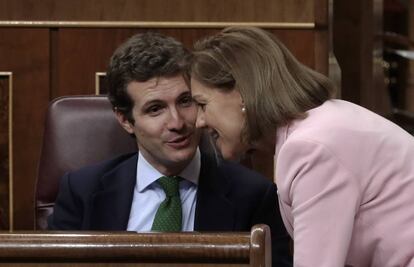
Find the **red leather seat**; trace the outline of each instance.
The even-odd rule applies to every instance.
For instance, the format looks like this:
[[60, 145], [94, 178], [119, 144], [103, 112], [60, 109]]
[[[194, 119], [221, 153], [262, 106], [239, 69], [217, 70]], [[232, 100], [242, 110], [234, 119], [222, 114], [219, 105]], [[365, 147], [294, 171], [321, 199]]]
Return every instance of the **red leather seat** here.
[[137, 150], [136, 141], [118, 124], [109, 102], [105, 96], [69, 96], [55, 99], [49, 106], [47, 113], [43, 144], [36, 183], [35, 198], [35, 229], [47, 229], [47, 217], [52, 213], [59, 186], [59, 181], [65, 172], [72, 171], [84, 166], [114, 157], [120, 154], [132, 152]]

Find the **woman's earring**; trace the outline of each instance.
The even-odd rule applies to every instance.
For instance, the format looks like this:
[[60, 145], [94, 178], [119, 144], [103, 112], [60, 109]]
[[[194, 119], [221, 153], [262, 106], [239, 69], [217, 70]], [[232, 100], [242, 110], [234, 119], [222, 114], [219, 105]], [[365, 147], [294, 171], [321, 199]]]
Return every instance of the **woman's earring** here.
[[243, 106], [241, 109], [241, 110], [244, 114], [246, 112], [246, 108]]

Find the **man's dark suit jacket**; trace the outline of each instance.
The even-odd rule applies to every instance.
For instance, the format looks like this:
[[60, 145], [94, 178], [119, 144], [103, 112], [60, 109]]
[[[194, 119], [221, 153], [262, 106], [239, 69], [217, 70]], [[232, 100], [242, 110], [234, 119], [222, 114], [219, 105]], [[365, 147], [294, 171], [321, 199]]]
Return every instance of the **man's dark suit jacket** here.
[[[202, 153], [201, 160], [201, 166], [197, 196], [194, 227], [194, 231], [249, 231], [253, 225], [263, 223], [270, 226], [272, 235], [272, 257], [274, 266], [293, 266], [288, 246], [289, 238], [282, 222], [279, 210], [275, 184], [264, 177], [238, 164], [223, 161], [218, 164], [214, 158]], [[138, 153], [121, 156], [97, 165], [87, 167], [75, 172], [65, 174], [61, 180], [59, 193], [55, 203], [54, 212], [48, 219], [49, 230], [126, 230], [133, 198], [133, 194], [136, 181], [136, 166], [138, 158]]]

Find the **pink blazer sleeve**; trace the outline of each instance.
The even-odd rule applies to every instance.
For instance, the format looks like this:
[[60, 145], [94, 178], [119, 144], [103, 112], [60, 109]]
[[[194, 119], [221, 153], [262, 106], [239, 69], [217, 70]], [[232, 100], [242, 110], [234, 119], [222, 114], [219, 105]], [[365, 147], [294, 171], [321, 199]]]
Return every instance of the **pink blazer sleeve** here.
[[314, 141], [303, 139], [292, 138], [283, 145], [277, 158], [276, 173], [282, 215], [288, 228], [293, 228], [294, 250], [294, 266], [317, 266], [321, 267], [344, 266], [353, 231], [354, 219], [359, 207], [361, 192], [352, 170], [345, 168], [338, 159], [327, 147]]

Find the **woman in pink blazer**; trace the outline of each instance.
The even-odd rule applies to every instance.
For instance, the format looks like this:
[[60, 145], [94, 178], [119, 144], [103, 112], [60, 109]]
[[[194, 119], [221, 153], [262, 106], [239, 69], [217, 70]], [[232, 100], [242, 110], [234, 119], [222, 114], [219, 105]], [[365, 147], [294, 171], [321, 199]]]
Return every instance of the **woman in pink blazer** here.
[[190, 72], [193, 98], [199, 106], [197, 127], [207, 128], [224, 158], [237, 160], [245, 154], [256, 150], [274, 155], [275, 169], [275, 178], [278, 188], [280, 209], [286, 227], [294, 241], [294, 266], [328, 267], [351, 266], [357, 267], [368, 266], [388, 267], [414, 266], [414, 138], [396, 125], [362, 107], [345, 101], [333, 99], [334, 89], [328, 79], [299, 63], [283, 45], [272, 35], [260, 29], [249, 27], [232, 27], [196, 43]]

